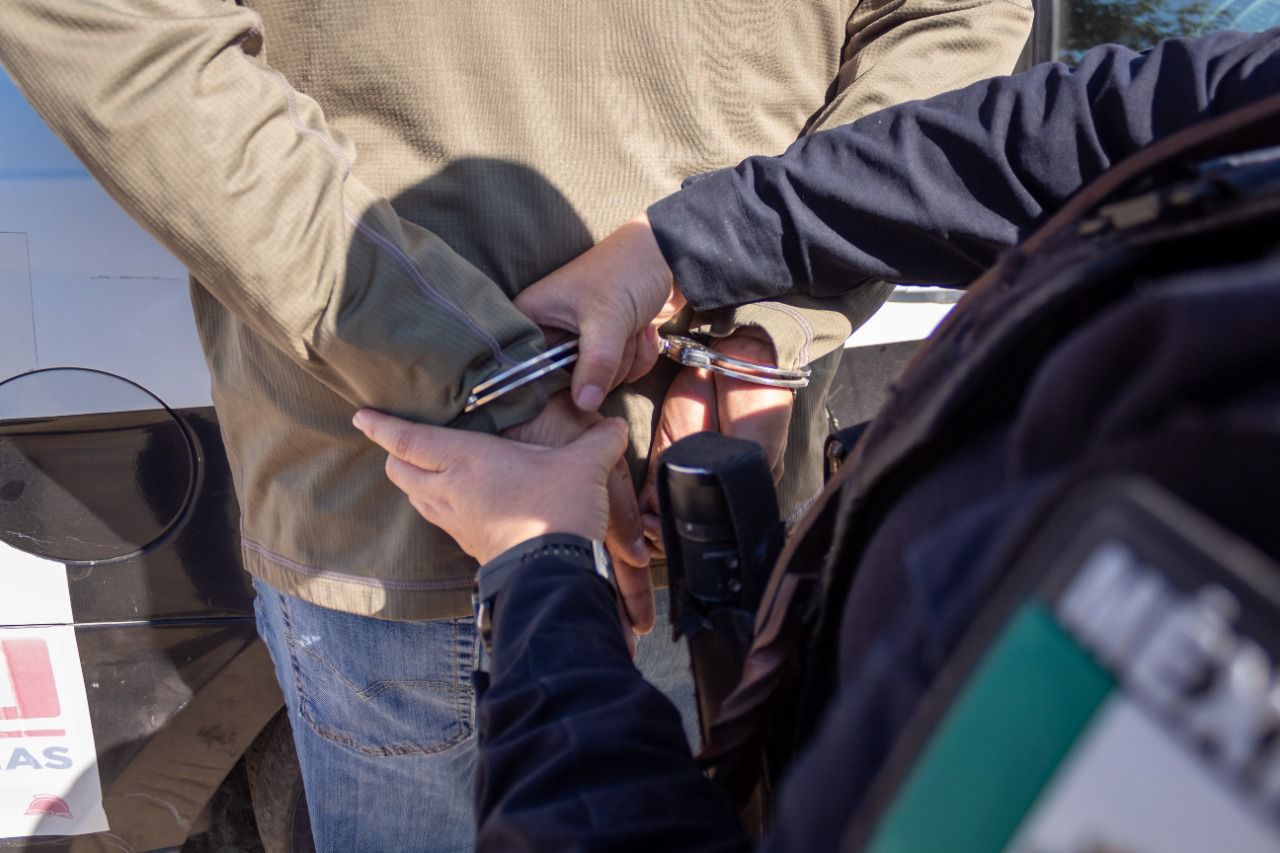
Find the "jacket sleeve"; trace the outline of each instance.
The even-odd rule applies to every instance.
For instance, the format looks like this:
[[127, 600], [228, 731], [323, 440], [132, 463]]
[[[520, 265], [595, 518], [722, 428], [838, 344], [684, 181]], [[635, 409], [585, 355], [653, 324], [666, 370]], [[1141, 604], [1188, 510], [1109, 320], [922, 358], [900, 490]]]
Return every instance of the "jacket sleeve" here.
[[[489, 685], [480, 698], [478, 710], [477, 849], [482, 851], [637, 850], [724, 851], [750, 849], [736, 816], [723, 792], [700, 772], [690, 754], [677, 710], [632, 664], [622, 638], [616, 606], [606, 586], [579, 567], [549, 556], [530, 561], [508, 579], [495, 607]], [[649, 637], [641, 642], [670, 642], [670, 637]]]
[[737, 167], [710, 173], [649, 209], [655, 233], [683, 291], [698, 310], [796, 291], [823, 298], [870, 280], [963, 285], [992, 263], [998, 252], [1017, 243], [1079, 188], [1137, 149], [1187, 126], [1271, 94], [1280, 88], [1280, 29], [1254, 35], [1226, 31], [1191, 40], [1170, 40], [1141, 55], [1113, 44], [1088, 51], [1075, 69], [1051, 62], [1012, 77], [992, 79], [922, 101], [905, 103], [798, 141], [783, 156], [750, 158]]
[[[320, 108], [262, 60], [264, 35], [256, 12], [217, 0], [8, 0], [0, 17], [0, 60], [29, 101], [119, 203], [188, 267], [195, 279], [247, 325], [355, 405], [370, 405], [440, 424], [459, 414], [468, 389], [505, 365], [528, 357], [544, 347], [539, 330], [520, 315], [500, 288], [427, 231], [408, 222], [352, 174], [355, 152], [347, 141], [328, 126]], [[510, 395], [486, 409], [499, 427], [528, 418], [538, 404], [530, 395]]]
[[[843, 125], [897, 103], [926, 98], [1013, 70], [1030, 30], [1032, 10], [1029, 0], [861, 0], [847, 23], [845, 41], [831, 96], [806, 126], [806, 134]], [[813, 361], [840, 347], [856, 327], [870, 317], [889, 294], [889, 288], [871, 285], [824, 298], [789, 296], [739, 307], [696, 313], [691, 329], [721, 337], [744, 325], [762, 328], [773, 339], [780, 367], [793, 368]]]

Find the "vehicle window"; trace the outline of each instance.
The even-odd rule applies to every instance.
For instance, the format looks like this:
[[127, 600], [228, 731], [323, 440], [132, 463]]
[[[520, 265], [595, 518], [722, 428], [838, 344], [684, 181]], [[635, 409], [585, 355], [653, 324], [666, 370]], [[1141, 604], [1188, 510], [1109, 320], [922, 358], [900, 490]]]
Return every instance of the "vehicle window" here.
[[1070, 63], [1077, 61], [1083, 52], [1099, 44], [1114, 43], [1141, 50], [1148, 48], [1167, 38], [1194, 36], [1216, 30], [1229, 29], [1256, 32], [1280, 25], [1280, 0], [1066, 0], [1057, 4], [1056, 53], [1052, 58]]

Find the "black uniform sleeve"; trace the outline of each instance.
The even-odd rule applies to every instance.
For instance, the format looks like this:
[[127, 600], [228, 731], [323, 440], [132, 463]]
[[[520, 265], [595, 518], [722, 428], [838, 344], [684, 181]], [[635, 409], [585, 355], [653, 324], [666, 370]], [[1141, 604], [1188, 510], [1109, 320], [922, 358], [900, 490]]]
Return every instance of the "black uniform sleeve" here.
[[[631, 661], [620, 631], [616, 607], [607, 586], [580, 568], [554, 557], [542, 557], [521, 567], [505, 584], [494, 611], [490, 681], [478, 708], [477, 849], [497, 851], [616, 850], [728, 851], [750, 848], [732, 808], [720, 789], [702, 775], [692, 760], [677, 710], [660, 692], [645, 681]], [[653, 637], [644, 642], [667, 642], [667, 638]]]
[[1167, 41], [1142, 54], [1112, 44], [1088, 51], [1074, 69], [1058, 63], [1044, 64], [1019, 75], [990, 79], [944, 95], [891, 107], [853, 123], [805, 137], [779, 157], [753, 157], [733, 168], [702, 175], [648, 210], [655, 234], [684, 294], [702, 311], [795, 291], [826, 297], [874, 279], [962, 286], [991, 264], [1000, 250], [1015, 245], [1077, 190], [1121, 159], [1156, 139], [1280, 90], [1280, 28], [1256, 36], [1227, 31], [1196, 39]]

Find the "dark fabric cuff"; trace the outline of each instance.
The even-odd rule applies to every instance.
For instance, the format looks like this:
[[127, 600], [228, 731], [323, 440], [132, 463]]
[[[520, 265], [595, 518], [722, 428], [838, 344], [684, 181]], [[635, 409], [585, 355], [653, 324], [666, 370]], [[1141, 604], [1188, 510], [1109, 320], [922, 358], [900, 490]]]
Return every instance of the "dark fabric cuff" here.
[[781, 295], [793, 291], [793, 280], [784, 259], [782, 233], [776, 214], [763, 204], [748, 204], [753, 165], [750, 159], [737, 167], [711, 172], [686, 181], [683, 189], [651, 205], [647, 212], [656, 239], [682, 293], [696, 310], [705, 311]]
[[[495, 681], [501, 678], [533, 679], [557, 674], [585, 659], [597, 662], [602, 656], [625, 669], [632, 665], [622, 633], [615, 599], [607, 585], [575, 563], [553, 556], [542, 556], [526, 562], [508, 579], [495, 603], [490, 670]], [[539, 635], [546, 637], [558, 636], [569, 625], [577, 637], [588, 642], [559, 643], [545, 642], [538, 645], [544, 653], [531, 656], [530, 651]]]

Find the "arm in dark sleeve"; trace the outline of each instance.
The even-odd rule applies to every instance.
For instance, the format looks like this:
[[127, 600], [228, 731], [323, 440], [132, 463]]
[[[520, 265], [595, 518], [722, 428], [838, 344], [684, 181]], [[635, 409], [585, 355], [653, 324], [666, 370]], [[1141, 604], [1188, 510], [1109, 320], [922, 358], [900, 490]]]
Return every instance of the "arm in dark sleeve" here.
[[1280, 89], [1280, 28], [1256, 36], [1226, 31], [1197, 39], [1168, 41], [1143, 54], [1112, 45], [1089, 50], [1076, 68], [1047, 63], [1015, 76], [995, 78], [925, 100], [896, 105], [850, 124], [804, 137], [780, 157], [752, 157], [738, 166], [704, 175], [648, 210], [655, 234], [685, 296], [701, 311], [796, 291], [824, 298], [871, 279], [957, 285], [969, 281], [990, 265], [999, 251], [1016, 244], [1082, 186], [1137, 149], [1185, 127], [1266, 96]]
[[[741, 850], [750, 847], [726, 797], [693, 763], [677, 711], [659, 691], [645, 681], [631, 661], [620, 631], [616, 606], [606, 585], [580, 568], [554, 557], [543, 557], [522, 566], [505, 585], [494, 610], [490, 685], [480, 700], [477, 792], [478, 850]], [[653, 637], [643, 642], [665, 642], [667, 638]]]

